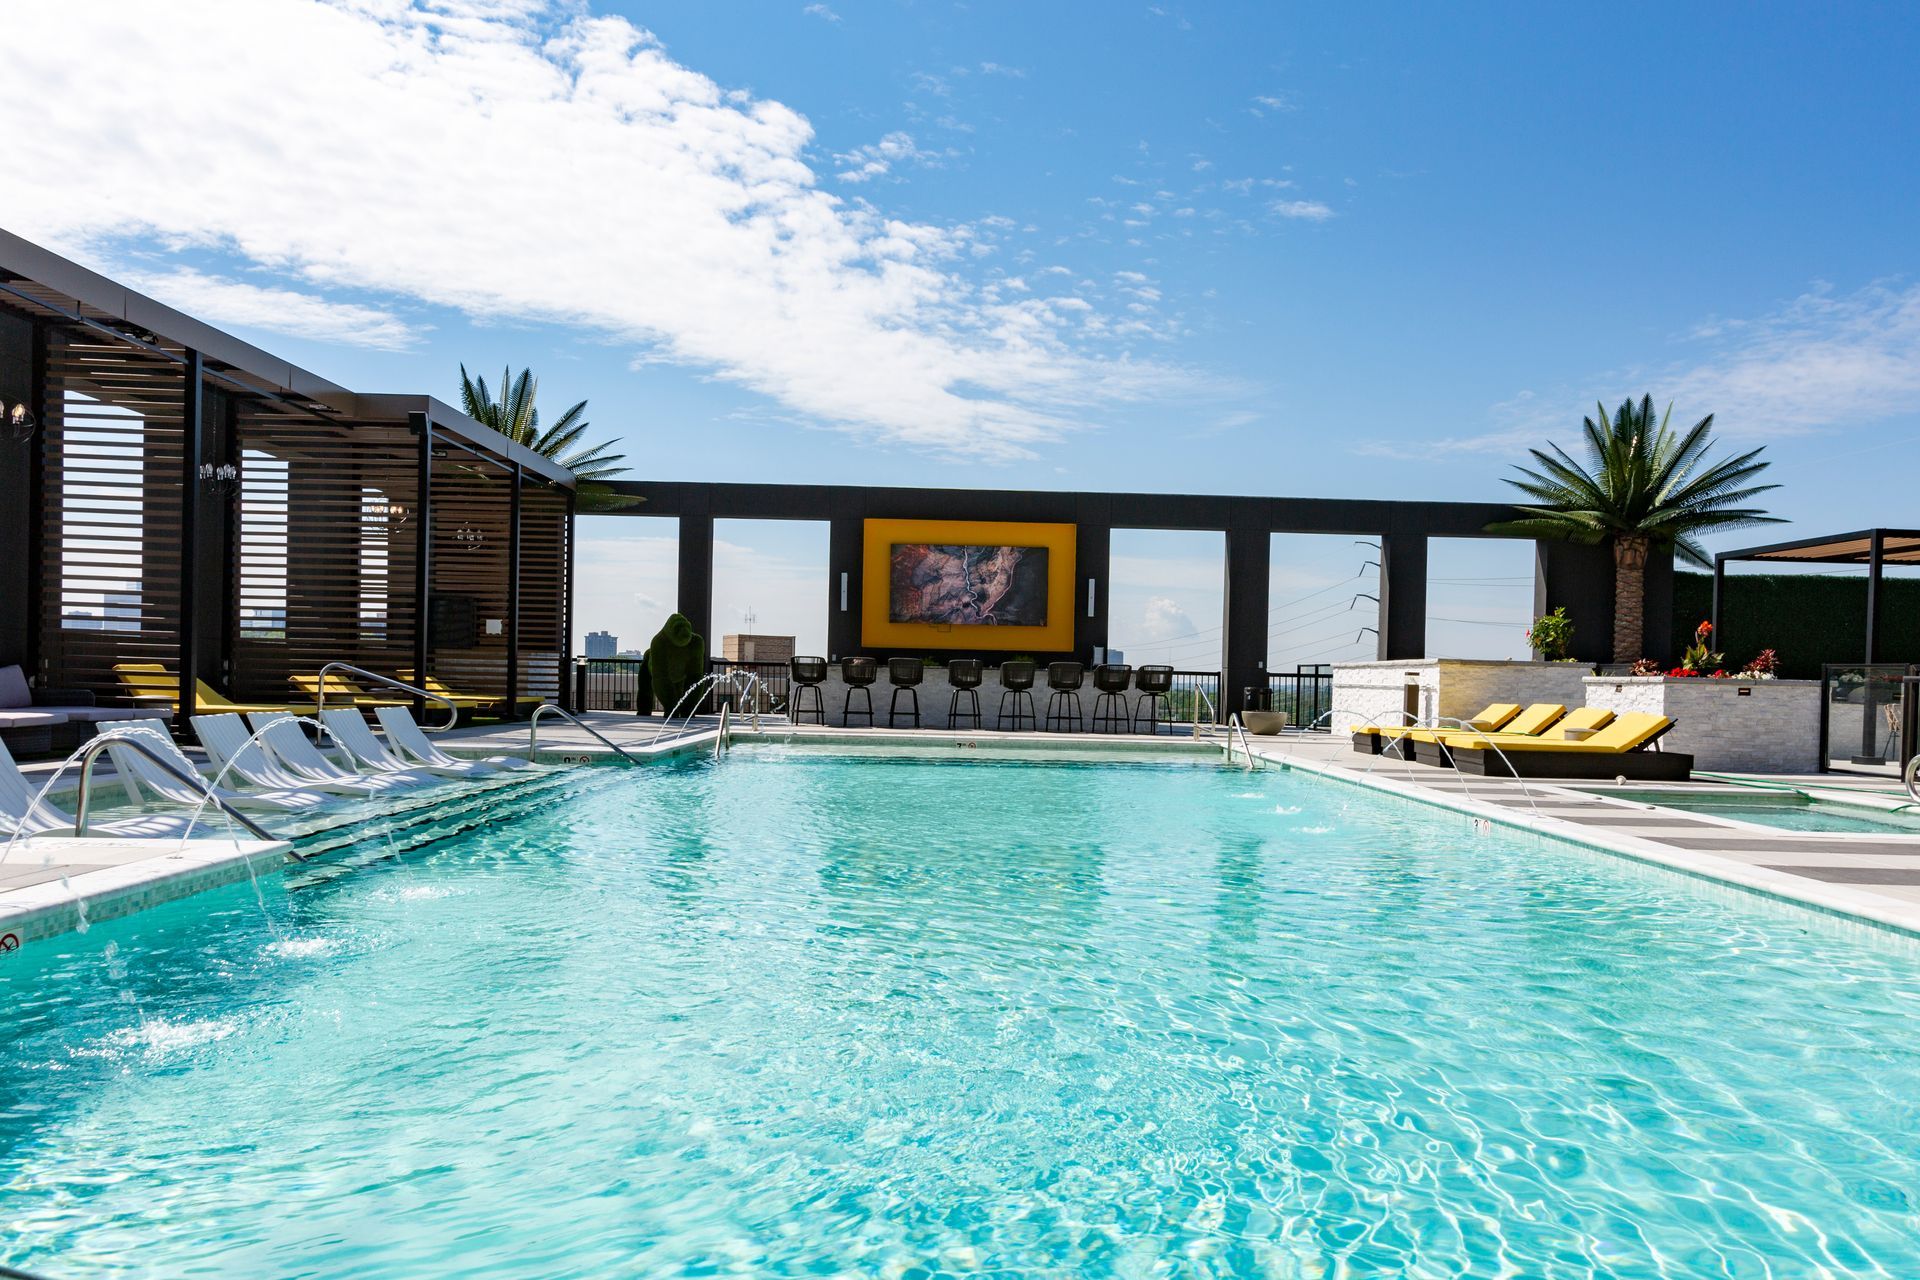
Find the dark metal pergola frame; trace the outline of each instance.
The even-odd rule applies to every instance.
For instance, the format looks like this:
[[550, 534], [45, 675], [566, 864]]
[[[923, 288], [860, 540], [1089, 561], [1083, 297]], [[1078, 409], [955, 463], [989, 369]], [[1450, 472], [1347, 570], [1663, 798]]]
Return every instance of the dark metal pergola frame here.
[[1714, 556], [1711, 619], [1716, 637], [1721, 634], [1722, 603], [1726, 564], [1738, 562], [1845, 564], [1865, 566], [1868, 575], [1864, 663], [1875, 664], [1880, 636], [1883, 572], [1886, 564], [1920, 564], [1920, 530], [1879, 528], [1803, 539], [1719, 553]]
[[[0, 531], [0, 547], [24, 565], [19, 596], [3, 602], [21, 617], [7, 620], [8, 648], [35, 670], [42, 637], [38, 620], [48, 590], [42, 552], [47, 516], [43, 452], [59, 406], [50, 402], [48, 350], [54, 335], [73, 335], [147, 364], [179, 406], [177, 497], [165, 500], [167, 530], [177, 530], [177, 624], [178, 702], [182, 709], [194, 706], [196, 679], [207, 665], [202, 656], [232, 660], [235, 637], [228, 632], [215, 653], [199, 617], [204, 611], [231, 612], [238, 565], [208, 562], [197, 544], [218, 514], [206, 508], [201, 464], [239, 461], [234, 414], [226, 418], [224, 449], [213, 447], [205, 408], [214, 394], [321, 433], [387, 428], [407, 431], [407, 470], [417, 473], [412, 606], [415, 622], [411, 652], [416, 676], [428, 670], [436, 486], [433, 461], [450, 451], [483, 461], [501, 473], [505, 543], [505, 706], [515, 708], [521, 697], [522, 512], [538, 498], [546, 520], [562, 519], [558, 591], [571, 591], [574, 478], [569, 471], [428, 395], [357, 394], [4, 230], [0, 230], [0, 309], [31, 325], [31, 352], [25, 352], [31, 407], [43, 428], [6, 471], [8, 488], [18, 481], [24, 498]], [[562, 595], [544, 604], [559, 626], [554, 682], [565, 690], [571, 640], [570, 611]]]

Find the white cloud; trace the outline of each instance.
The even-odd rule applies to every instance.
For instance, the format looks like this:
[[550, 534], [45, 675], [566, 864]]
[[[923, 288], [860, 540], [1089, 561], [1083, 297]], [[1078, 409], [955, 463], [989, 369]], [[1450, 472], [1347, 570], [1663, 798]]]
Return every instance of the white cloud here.
[[0, 121], [8, 162], [6, 221], [14, 231], [113, 270], [130, 247], [187, 249], [310, 291], [340, 289], [458, 309], [474, 316], [569, 323], [743, 385], [810, 421], [971, 458], [1017, 458], [1098, 416], [1101, 406], [1174, 388], [1170, 371], [1089, 346], [1032, 299], [991, 302], [964, 271], [968, 229], [906, 222], [822, 191], [808, 160], [812, 126], [788, 106], [723, 86], [672, 59], [650, 33], [567, 0], [209, 0], [160, 12], [135, 0], [98, 0], [85, 6], [11, 5], [0, 9], [0, 41], [9, 51]]
[[1146, 601], [1141, 620], [1141, 634], [1149, 641], [1161, 641], [1194, 635], [1197, 630], [1191, 618], [1176, 600], [1165, 596], [1153, 596]]
[[1323, 202], [1310, 200], [1288, 200], [1271, 202], [1268, 206], [1269, 211], [1281, 217], [1314, 221], [1323, 221], [1334, 217], [1334, 211]]
[[936, 154], [918, 149], [910, 133], [897, 131], [885, 135], [880, 141], [834, 156], [836, 163], [847, 167], [835, 175], [841, 180], [850, 183], [864, 182], [888, 174], [896, 165], [937, 163]]
[[999, 76], [1008, 78], [1023, 79], [1027, 78], [1028, 72], [1024, 69], [1005, 65], [990, 61], [979, 63], [979, 70], [982, 75]]
[[[1920, 399], [1920, 284], [1904, 288], [1880, 282], [1843, 297], [1818, 287], [1757, 320], [1719, 320], [1693, 328], [1686, 341], [1710, 343], [1710, 353], [1658, 367], [1608, 373], [1600, 400], [1610, 414], [1622, 399], [1650, 393], [1662, 410], [1672, 401], [1675, 421], [1685, 428], [1711, 411], [1718, 435], [1745, 444], [1865, 425], [1912, 413]], [[1414, 444], [1376, 441], [1360, 445], [1359, 452], [1381, 456], [1517, 455], [1550, 439], [1574, 448], [1581, 418], [1598, 412], [1593, 391], [1565, 389], [1546, 396], [1527, 390], [1489, 409], [1489, 431]]]
[[1676, 404], [1676, 418], [1689, 413], [1688, 423], [1711, 410], [1720, 429], [1751, 438], [1801, 434], [1829, 427], [1864, 423], [1912, 412], [1920, 399], [1920, 284], [1902, 289], [1883, 282], [1839, 298], [1825, 287], [1812, 290], [1760, 321], [1716, 325], [1702, 334], [1728, 343], [1727, 348], [1660, 381]]
[[213, 323], [257, 328], [323, 342], [404, 352], [416, 344], [421, 334], [393, 313], [378, 308], [332, 301], [320, 296], [210, 276], [189, 267], [162, 273], [125, 273], [125, 282], [161, 301]]
[[828, 22], [837, 24], [842, 21], [841, 16], [827, 5], [822, 3], [813, 3], [805, 6], [802, 11], [804, 15], [818, 17]]

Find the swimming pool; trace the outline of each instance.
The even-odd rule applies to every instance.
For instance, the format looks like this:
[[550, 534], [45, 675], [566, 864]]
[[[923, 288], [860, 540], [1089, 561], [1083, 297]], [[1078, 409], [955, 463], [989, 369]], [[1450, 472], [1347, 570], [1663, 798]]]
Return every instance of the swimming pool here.
[[1787, 791], [1709, 791], [1693, 792], [1608, 790], [1609, 797], [1715, 817], [1728, 818], [1787, 830], [1841, 834], [1920, 835], [1920, 808], [1893, 811], [1840, 802], [1829, 802]]
[[340, 864], [302, 866], [38, 945], [0, 963], [0, 1210], [11, 1225], [0, 1257], [54, 1275], [542, 1276], [829, 1275], [1693, 1276], [1920, 1275], [1916, 953], [1820, 917], [1301, 773], [1227, 771], [1204, 763], [1100, 764], [849, 759], [795, 749], [741, 749], [725, 760], [582, 771], [546, 795], [502, 803], [483, 826], [395, 858], [377, 834]]

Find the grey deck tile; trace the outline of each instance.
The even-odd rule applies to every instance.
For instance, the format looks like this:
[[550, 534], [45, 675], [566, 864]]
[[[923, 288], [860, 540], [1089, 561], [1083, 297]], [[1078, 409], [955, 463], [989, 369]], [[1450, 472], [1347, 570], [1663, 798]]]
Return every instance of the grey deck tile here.
[[1904, 886], [1920, 886], [1920, 868], [1856, 867], [1819, 867], [1792, 865], [1769, 865], [1767, 869], [1832, 883]]

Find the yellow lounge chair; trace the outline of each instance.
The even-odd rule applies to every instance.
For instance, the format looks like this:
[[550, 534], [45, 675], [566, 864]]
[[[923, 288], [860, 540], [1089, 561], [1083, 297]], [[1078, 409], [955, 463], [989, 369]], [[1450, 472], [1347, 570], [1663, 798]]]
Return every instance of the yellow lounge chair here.
[[[412, 700], [401, 696], [387, 696], [371, 695], [336, 670], [326, 675], [326, 705], [330, 707], [342, 707], [350, 704], [361, 709], [376, 709], [381, 707], [412, 706]], [[318, 706], [320, 681], [318, 676], [313, 674], [289, 675], [290, 682]]]
[[[1371, 726], [1353, 725], [1352, 729], [1354, 750], [1363, 754], [1379, 754], [1387, 744], [1419, 731], [1416, 726]], [[1518, 704], [1494, 703], [1485, 708], [1469, 721], [1479, 731], [1496, 731], [1506, 726], [1522, 711]]]
[[1611, 721], [1616, 713], [1607, 709], [1583, 707], [1566, 713], [1538, 732], [1527, 733], [1518, 728], [1536, 708], [1531, 708], [1498, 733], [1455, 732], [1446, 736], [1428, 736], [1417, 738], [1414, 743], [1416, 759], [1423, 763], [1445, 765], [1451, 763], [1445, 749], [1449, 744], [1472, 739], [1483, 744], [1489, 742], [1503, 746], [1511, 741], [1533, 741], [1562, 742], [1582, 740]]
[[[1497, 735], [1532, 738], [1539, 735], [1566, 715], [1565, 705], [1540, 703], [1531, 705], [1496, 730]], [[1415, 730], [1404, 735], [1416, 743], [1442, 743], [1454, 737], [1484, 735], [1490, 730], [1476, 726], [1472, 727], [1445, 727]]]
[[[506, 702], [504, 695], [476, 695], [457, 692], [432, 675], [428, 675], [423, 682], [415, 682], [404, 672], [400, 678], [454, 702], [462, 711], [483, 710], [498, 712], [505, 708]], [[518, 707], [530, 711], [541, 703], [540, 698], [522, 696], [518, 701]]]
[[[112, 669], [126, 691], [125, 696], [136, 705], [157, 709], [164, 706], [174, 713], [178, 712], [179, 677], [158, 663], [118, 663]], [[311, 714], [315, 709], [313, 705], [258, 704], [236, 702], [219, 693], [204, 681], [195, 679], [196, 712], [243, 713], [286, 711], [298, 714]]]
[[1671, 718], [1644, 712], [1623, 712], [1582, 740], [1510, 739], [1498, 734], [1457, 738], [1446, 745], [1456, 767], [1468, 774], [1554, 778], [1602, 778], [1625, 777], [1637, 780], [1682, 781], [1690, 779], [1693, 758], [1690, 754], [1657, 750], [1657, 742], [1676, 725]]

